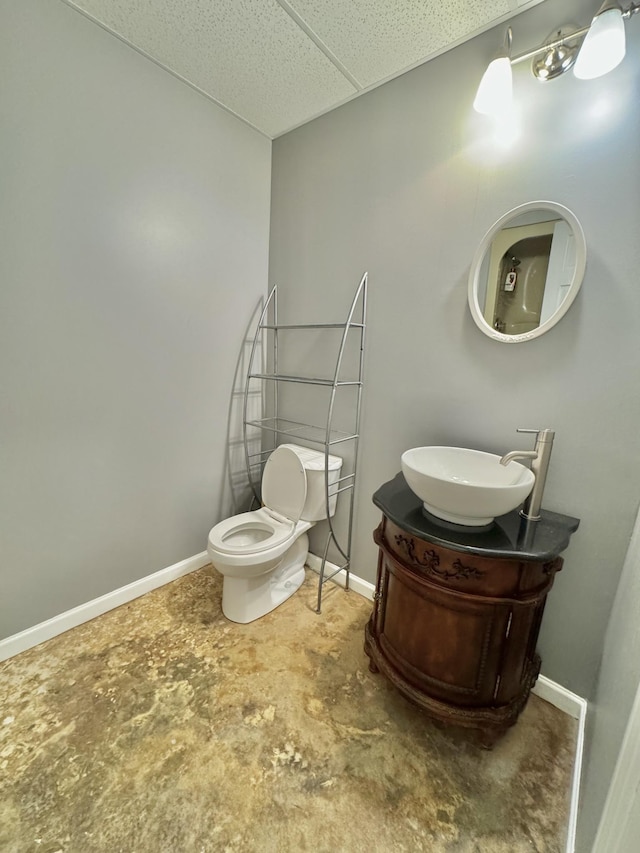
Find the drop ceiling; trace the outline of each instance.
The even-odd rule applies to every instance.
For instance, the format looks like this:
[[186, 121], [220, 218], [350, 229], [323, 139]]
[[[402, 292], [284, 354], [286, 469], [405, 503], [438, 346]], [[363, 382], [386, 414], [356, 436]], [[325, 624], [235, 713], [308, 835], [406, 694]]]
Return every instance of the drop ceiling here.
[[544, 0], [65, 0], [68, 4], [272, 139], [326, 112]]

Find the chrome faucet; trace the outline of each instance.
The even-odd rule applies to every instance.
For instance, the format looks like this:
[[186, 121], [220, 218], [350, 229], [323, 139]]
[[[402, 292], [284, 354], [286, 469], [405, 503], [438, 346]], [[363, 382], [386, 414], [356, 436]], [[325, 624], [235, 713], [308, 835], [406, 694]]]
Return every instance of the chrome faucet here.
[[548, 429], [541, 430], [518, 428], [516, 432], [525, 433], [531, 433], [536, 435], [536, 442], [534, 451], [512, 451], [506, 454], [501, 459], [499, 463], [506, 466], [513, 460], [518, 458], [531, 459], [531, 469], [535, 478], [533, 489], [521, 509], [520, 514], [523, 518], [533, 521], [538, 521], [541, 517], [540, 513], [543, 493], [554, 439], [555, 431]]

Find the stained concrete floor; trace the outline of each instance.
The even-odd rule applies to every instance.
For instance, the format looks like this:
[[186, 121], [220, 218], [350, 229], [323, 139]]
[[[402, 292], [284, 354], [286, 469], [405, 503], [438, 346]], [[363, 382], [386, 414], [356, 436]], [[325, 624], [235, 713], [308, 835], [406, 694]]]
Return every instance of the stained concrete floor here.
[[511, 853], [564, 850], [576, 731], [574, 721], [533, 695], [518, 723], [491, 752], [481, 750], [460, 733], [443, 731], [396, 693], [381, 675], [371, 675], [362, 647], [364, 626], [372, 605], [361, 597], [327, 585], [322, 616], [313, 613], [316, 591], [312, 575], [294, 597], [264, 618], [245, 627], [227, 622], [220, 611], [221, 581], [211, 568], [185, 577], [0, 665], [0, 850], [10, 853], [179, 853], [301, 851], [355, 853], [359, 851], [453, 853]]

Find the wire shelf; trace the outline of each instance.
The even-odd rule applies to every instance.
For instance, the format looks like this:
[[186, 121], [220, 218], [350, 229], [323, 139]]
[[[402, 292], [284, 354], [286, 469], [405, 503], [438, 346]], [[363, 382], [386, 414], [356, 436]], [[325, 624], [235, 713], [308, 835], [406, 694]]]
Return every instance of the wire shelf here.
[[[349, 589], [349, 575], [350, 571], [361, 401], [363, 378], [368, 274], [364, 273], [354, 296], [345, 323], [315, 324], [279, 324], [277, 317], [277, 287], [273, 288], [268, 297], [257, 326], [249, 359], [244, 391], [243, 427], [246, 467], [254, 496], [259, 503], [259, 484], [252, 478], [262, 474], [264, 459], [272, 450], [264, 449], [256, 454], [250, 447], [250, 441], [255, 442], [255, 434], [249, 437], [249, 430], [259, 429], [272, 435], [274, 445], [283, 437], [323, 446], [327, 456], [331, 447], [346, 442], [353, 442], [352, 470], [340, 477], [337, 483], [329, 484], [329, 471], [325, 470], [325, 506], [329, 531], [319, 572], [317, 612], [321, 612], [323, 585], [341, 571], [346, 573], [345, 589]], [[342, 330], [333, 379], [280, 374], [278, 370], [279, 332], [287, 330]], [[323, 386], [330, 389], [325, 425], [315, 425], [278, 417], [278, 387], [279, 383], [294, 383]], [[336, 430], [332, 423], [337, 390], [344, 387], [355, 388], [356, 392], [353, 408], [353, 430]], [[273, 416], [258, 418], [247, 416], [249, 398], [256, 395], [249, 388], [255, 389], [255, 380], [273, 383]], [[349, 333], [359, 334], [359, 358], [357, 378], [341, 379], [342, 362]], [[330, 511], [330, 500], [349, 491], [346, 533], [342, 540], [337, 534], [333, 515]], [[268, 337], [271, 337], [270, 348], [272, 372], [256, 371], [257, 353], [263, 354], [267, 349]], [[345, 560], [340, 568], [327, 575], [325, 571], [331, 547]]]
[[326, 427], [298, 422], [281, 418], [267, 417], [260, 419], [246, 421], [246, 425], [278, 434], [282, 436], [298, 439], [322, 445], [327, 444], [331, 446], [348, 441], [352, 441], [358, 437], [356, 433], [352, 433], [336, 430], [331, 430], [330, 436], [327, 440]]

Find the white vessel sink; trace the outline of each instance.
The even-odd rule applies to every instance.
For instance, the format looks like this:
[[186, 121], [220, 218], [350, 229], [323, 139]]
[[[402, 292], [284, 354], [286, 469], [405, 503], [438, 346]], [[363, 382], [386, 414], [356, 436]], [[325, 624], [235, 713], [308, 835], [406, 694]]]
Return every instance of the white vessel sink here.
[[408, 449], [401, 457], [402, 471], [410, 488], [423, 502], [425, 509], [434, 516], [458, 524], [473, 526], [482, 526], [491, 523], [495, 517], [505, 514], [518, 507], [532, 490], [535, 478], [531, 470], [518, 462], [512, 461], [505, 466], [500, 464], [500, 456], [493, 454], [464, 448], [440, 446], [427, 446]]

